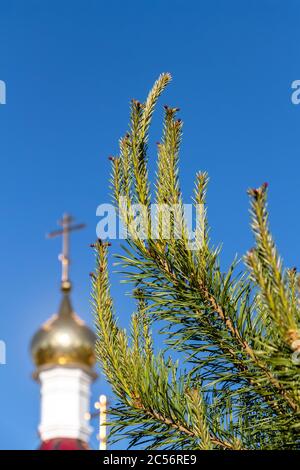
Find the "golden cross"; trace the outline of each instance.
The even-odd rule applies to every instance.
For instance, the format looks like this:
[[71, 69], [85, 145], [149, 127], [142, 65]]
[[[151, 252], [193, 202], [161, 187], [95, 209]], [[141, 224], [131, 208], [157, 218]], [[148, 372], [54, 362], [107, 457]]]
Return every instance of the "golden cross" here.
[[[99, 399], [100, 400], [94, 404], [95, 408], [100, 411], [99, 412], [99, 432], [98, 436], [99, 442], [99, 450], [107, 450], [107, 432], [106, 428], [107, 416], [107, 406], [108, 402], [107, 397], [106, 395], [100, 395]], [[95, 416], [97, 416], [97, 411], [95, 414], [89, 415], [89, 418]]]
[[62, 252], [59, 256], [59, 260], [61, 261], [62, 265], [62, 272], [61, 287], [63, 291], [69, 291], [71, 288], [71, 283], [69, 277], [69, 267], [70, 263], [69, 252], [69, 248], [70, 244], [69, 237], [70, 232], [84, 228], [86, 224], [80, 224], [72, 225], [73, 217], [67, 214], [64, 214], [62, 219], [57, 223], [63, 228], [52, 232], [47, 235], [48, 238], [53, 238], [58, 236], [62, 236]]

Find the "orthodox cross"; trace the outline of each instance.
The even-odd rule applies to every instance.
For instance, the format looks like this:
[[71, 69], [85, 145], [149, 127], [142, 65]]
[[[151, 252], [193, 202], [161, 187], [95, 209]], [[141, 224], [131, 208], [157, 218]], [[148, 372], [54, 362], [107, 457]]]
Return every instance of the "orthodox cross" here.
[[95, 408], [97, 411], [91, 414], [89, 413], [87, 414], [86, 419], [89, 419], [97, 417], [99, 418], [99, 434], [96, 436], [99, 440], [99, 450], [107, 450], [107, 432], [106, 428], [107, 416], [107, 406], [108, 402], [107, 397], [106, 395], [100, 395], [99, 400], [94, 404]]
[[71, 283], [69, 277], [69, 268], [70, 262], [69, 253], [70, 239], [69, 241], [70, 232], [84, 228], [85, 224], [71, 224], [74, 220], [73, 217], [67, 214], [64, 214], [62, 219], [57, 223], [63, 228], [52, 232], [47, 235], [48, 238], [53, 238], [58, 236], [62, 236], [62, 252], [59, 256], [62, 266], [62, 270], [61, 287], [63, 291], [69, 291], [71, 288]]

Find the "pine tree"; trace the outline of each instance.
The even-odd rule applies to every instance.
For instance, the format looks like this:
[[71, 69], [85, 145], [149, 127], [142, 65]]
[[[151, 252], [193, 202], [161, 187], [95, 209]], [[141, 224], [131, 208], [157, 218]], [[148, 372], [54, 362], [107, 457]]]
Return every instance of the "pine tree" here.
[[[178, 160], [182, 131], [182, 121], [176, 117], [178, 109], [165, 106], [162, 137], [158, 145], [157, 169], [154, 195], [150, 193], [147, 157], [149, 127], [157, 100], [171, 79], [170, 74], [162, 74], [155, 83], [145, 102], [131, 101], [130, 131], [120, 140], [120, 155], [112, 159], [112, 192], [120, 216], [129, 229], [130, 236], [118, 261], [132, 287], [132, 295], [136, 302], [136, 310], [132, 315], [129, 333], [119, 327], [110, 292], [107, 260], [109, 243], [99, 240], [95, 243], [96, 269], [92, 276], [93, 304], [98, 334], [97, 357], [117, 399], [109, 412], [112, 439], [128, 438], [131, 446], [154, 449], [296, 449], [300, 447], [300, 381], [299, 377], [300, 337], [299, 329], [300, 309], [299, 299], [300, 279], [296, 269], [284, 269], [270, 232], [267, 208], [267, 184], [249, 191], [251, 207], [251, 223], [256, 245], [239, 261], [235, 259], [226, 273], [220, 268], [220, 248], [211, 247], [206, 208], [207, 173], [197, 173], [194, 194], [194, 202], [199, 217], [193, 249], [189, 245], [178, 174]], [[164, 222], [160, 214], [155, 221], [158, 233], [152, 234], [151, 202], [174, 207], [172, 226], [179, 220], [182, 228], [182, 237], [177, 237], [174, 229], [169, 240], [162, 237]], [[137, 203], [143, 205], [147, 231], [144, 237], [138, 236], [131, 209]], [[158, 350], [151, 332], [158, 325], [165, 345]]]

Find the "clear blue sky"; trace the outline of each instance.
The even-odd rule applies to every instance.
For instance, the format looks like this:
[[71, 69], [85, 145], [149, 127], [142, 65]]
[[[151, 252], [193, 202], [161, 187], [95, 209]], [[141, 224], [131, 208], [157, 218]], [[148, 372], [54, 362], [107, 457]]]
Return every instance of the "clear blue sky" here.
[[[299, 232], [300, 106], [291, 104], [291, 81], [300, 79], [299, 30], [300, 1], [264, 0], [118, 0], [0, 0], [0, 78], [7, 84], [7, 104], [0, 106], [0, 210], [1, 220], [0, 243], [0, 338], [7, 343], [7, 366], [0, 366], [0, 449], [30, 449], [39, 445], [36, 430], [39, 418], [39, 386], [31, 380], [32, 365], [28, 347], [32, 335], [41, 323], [56, 311], [59, 301], [59, 241], [45, 241], [45, 233], [53, 228], [62, 211], [69, 211], [88, 224], [88, 229], [74, 235], [72, 276], [75, 286], [73, 300], [77, 311], [87, 322], [92, 323], [89, 301], [89, 273], [93, 268], [93, 256], [88, 246], [95, 236], [97, 204], [108, 201], [109, 155], [116, 152], [118, 138], [127, 130], [129, 98], [143, 99], [155, 78], [163, 71], [171, 71], [174, 79], [161, 102], [180, 107], [184, 126], [184, 140], [181, 156], [182, 185], [187, 203], [192, 190], [194, 174], [200, 168], [210, 173], [209, 212], [213, 239], [224, 243], [223, 259], [225, 264], [237, 253], [242, 254], [253, 244], [249, 228], [247, 188], [268, 181], [270, 185], [270, 204], [272, 228], [287, 265], [300, 265]], [[130, 311], [129, 301], [124, 301], [124, 290], [115, 276], [112, 280], [119, 315], [125, 325]], [[152, 142], [159, 140], [161, 109], [153, 125]], [[100, 392], [110, 393], [102, 377], [94, 388], [95, 396]], [[151, 158], [153, 168], [155, 145]]]

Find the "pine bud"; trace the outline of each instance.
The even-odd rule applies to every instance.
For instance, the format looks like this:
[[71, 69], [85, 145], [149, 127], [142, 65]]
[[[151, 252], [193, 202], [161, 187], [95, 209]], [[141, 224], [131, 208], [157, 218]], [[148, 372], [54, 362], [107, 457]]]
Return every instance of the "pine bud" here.
[[252, 249], [249, 249], [246, 255], [248, 258], [254, 257], [253, 256], [255, 252], [255, 248], [250, 248]]
[[135, 99], [132, 99], [132, 103], [135, 104], [138, 109], [141, 108], [142, 105], [141, 102]]

